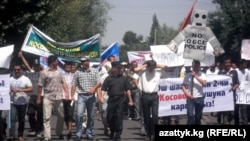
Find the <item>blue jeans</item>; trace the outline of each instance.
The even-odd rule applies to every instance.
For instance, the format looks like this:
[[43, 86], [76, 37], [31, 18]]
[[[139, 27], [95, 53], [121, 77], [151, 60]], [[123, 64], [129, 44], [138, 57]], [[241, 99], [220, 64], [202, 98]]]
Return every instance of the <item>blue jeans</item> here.
[[129, 109], [129, 117], [134, 118], [141, 118], [141, 111], [140, 104], [141, 98], [141, 94], [139, 89], [133, 89], [132, 91], [131, 89], [132, 98], [134, 102], [134, 106], [130, 106]]
[[85, 95], [78, 94], [77, 106], [77, 110], [76, 127], [76, 136], [81, 138], [83, 130], [82, 128], [84, 113], [86, 107], [87, 113], [87, 124], [86, 133], [87, 137], [93, 137], [94, 135], [94, 119], [95, 105], [96, 99], [94, 95], [87, 96]]
[[109, 97], [106, 93], [104, 96], [104, 103], [102, 104], [100, 104], [101, 114], [102, 122], [104, 126], [105, 129], [109, 127], [108, 125], [107, 116], [107, 111], [108, 103], [107, 102]]
[[[188, 99], [187, 100], [187, 125], [201, 125], [201, 121], [204, 105], [204, 97], [198, 97], [200, 98]], [[194, 112], [195, 110], [195, 114]]]

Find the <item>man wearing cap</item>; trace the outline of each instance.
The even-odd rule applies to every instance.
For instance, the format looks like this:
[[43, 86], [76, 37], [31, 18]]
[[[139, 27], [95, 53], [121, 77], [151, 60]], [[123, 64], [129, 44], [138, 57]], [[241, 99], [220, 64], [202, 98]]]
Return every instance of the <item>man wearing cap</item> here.
[[72, 100], [74, 100], [74, 95], [77, 87], [78, 98], [77, 103], [77, 107], [76, 128], [76, 133], [77, 139], [75, 140], [80, 141], [81, 139], [83, 130], [82, 129], [82, 125], [85, 108], [86, 108], [87, 112], [87, 122], [86, 135], [87, 139], [92, 140], [93, 140], [94, 136], [94, 124], [95, 104], [96, 100], [95, 93], [98, 87], [100, 87], [100, 83], [98, 82], [99, 78], [98, 75], [98, 71], [90, 66], [90, 61], [88, 57], [84, 57], [86, 58], [81, 58], [81, 60], [82, 68], [76, 71], [72, 81], [71, 96]]
[[122, 113], [124, 105], [126, 100], [126, 96], [124, 92], [126, 92], [129, 98], [129, 105], [131, 106], [133, 105], [133, 101], [131, 97], [131, 91], [130, 93], [131, 86], [129, 82], [126, 77], [122, 75], [121, 68], [121, 64], [118, 62], [113, 62], [112, 65], [112, 69], [110, 74], [104, 81], [101, 89], [102, 93], [100, 98], [100, 102], [103, 103], [104, 101], [104, 96], [107, 91], [109, 97], [108, 101], [107, 114], [107, 118], [109, 127], [111, 132], [109, 137], [115, 141], [120, 141], [123, 127], [123, 115]]

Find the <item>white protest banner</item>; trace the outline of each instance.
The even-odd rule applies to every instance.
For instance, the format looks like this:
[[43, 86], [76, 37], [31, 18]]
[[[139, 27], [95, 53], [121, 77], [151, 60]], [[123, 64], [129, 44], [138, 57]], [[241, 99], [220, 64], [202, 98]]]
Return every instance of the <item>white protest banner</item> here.
[[[244, 84], [243, 83], [244, 87], [240, 87], [236, 90], [236, 103], [239, 104], [248, 104], [249, 106], [250, 102], [250, 81], [246, 81], [244, 82], [243, 80]], [[240, 85], [240, 86], [242, 85], [242, 81]]]
[[[207, 79], [207, 83], [206, 87], [204, 87], [205, 100], [204, 104], [205, 106], [203, 112], [229, 111], [230, 111], [234, 110], [233, 95], [232, 91], [230, 91], [231, 87], [230, 85], [232, 80], [231, 81], [231, 77], [222, 75], [210, 75]], [[159, 96], [159, 115], [160, 117], [164, 116], [177, 115], [182, 115], [186, 114], [186, 99], [185, 95], [181, 89], [181, 85], [183, 82], [183, 78], [170, 78], [168, 79], [161, 79], [160, 82], [158, 94]]]
[[4, 68], [9, 69], [10, 66], [11, 56], [14, 50], [14, 45], [8, 45], [10, 46], [0, 47], [0, 52], [2, 52], [2, 54], [0, 56], [0, 68]]
[[180, 66], [184, 64], [183, 54], [183, 50], [178, 49], [178, 52], [176, 53], [172, 52], [166, 45], [153, 45], [155, 46], [150, 46], [151, 51], [153, 55], [153, 58], [157, 63], [166, 65], [171, 67]]
[[242, 39], [241, 50], [241, 59], [250, 60], [250, 39], [244, 39], [243, 41]]
[[[183, 42], [179, 45], [177, 53], [175, 53], [169, 49], [170, 48], [165, 45], [158, 45], [150, 46], [153, 57], [156, 62], [160, 64], [164, 64], [171, 67], [184, 65], [187, 66], [192, 66], [192, 59], [187, 59], [183, 58], [184, 46], [185, 42]], [[215, 58], [213, 52], [213, 48], [209, 42], [207, 42], [207, 44], [205, 56], [203, 60], [200, 60], [201, 64], [201, 66], [212, 66], [215, 62]]]
[[129, 63], [136, 61], [138, 64], [138, 65], [142, 65], [145, 61], [145, 57], [144, 56], [152, 53], [150, 52], [152, 51], [130, 51], [128, 52], [127, 52]]
[[10, 88], [10, 75], [8, 74], [0, 74], [0, 110], [10, 110], [10, 94], [9, 96]]

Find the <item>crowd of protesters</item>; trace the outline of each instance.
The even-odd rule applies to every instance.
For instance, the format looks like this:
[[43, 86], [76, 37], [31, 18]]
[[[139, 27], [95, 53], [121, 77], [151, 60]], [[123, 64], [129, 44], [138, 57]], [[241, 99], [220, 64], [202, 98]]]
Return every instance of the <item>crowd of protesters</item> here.
[[[243, 88], [242, 84], [250, 80], [250, 74], [248, 62], [244, 60], [240, 60], [238, 66], [234, 65], [230, 57], [224, 57], [223, 61], [214, 63], [215, 65], [208, 67], [202, 67], [199, 61], [193, 60], [193, 67], [177, 67], [173, 68], [158, 64], [153, 59], [145, 61], [144, 65], [139, 65], [135, 62], [128, 63], [126, 62], [121, 63], [116, 61], [114, 56], [109, 56], [106, 63], [97, 69], [90, 66], [90, 59], [87, 57], [81, 58], [79, 64], [72, 62], [65, 62], [63, 73], [58, 68], [58, 60], [57, 56], [52, 55], [48, 57], [48, 68], [41, 67], [37, 59], [33, 61], [31, 67], [21, 51], [19, 56], [22, 63], [17, 63], [13, 64], [11, 69], [4, 72], [11, 74], [10, 82], [11, 108], [10, 112], [11, 122], [9, 135], [6, 135], [6, 124], [1, 116], [0, 120], [0, 141], [7, 137], [9, 141], [17, 139], [20, 141], [24, 140], [23, 136], [25, 123], [25, 117], [27, 113], [30, 129], [29, 134], [47, 141], [51, 141], [51, 124], [50, 122], [52, 114], [56, 114], [57, 120], [55, 129], [59, 139], [64, 139], [63, 131], [65, 122], [67, 131], [66, 138], [69, 139], [73, 138], [77, 141], [84, 139], [93, 140], [95, 135], [94, 120], [96, 109], [100, 110], [102, 123], [104, 127], [103, 131], [106, 136], [115, 141], [120, 141], [123, 128], [123, 119], [135, 120], [141, 123], [141, 135], [146, 136], [146, 141], [155, 140], [155, 125], [159, 124], [159, 118], [158, 114], [159, 104], [158, 88], [160, 80], [165, 78], [184, 77], [182, 88], [183, 92], [187, 98], [187, 125], [201, 125], [201, 120], [203, 116], [204, 101], [205, 97], [202, 87], [206, 85], [206, 78], [210, 75], [214, 74], [219, 75], [229, 75], [232, 79], [231, 91], [233, 91], [234, 101], [234, 111], [223, 111], [211, 113], [211, 116], [216, 116], [218, 124], [223, 124], [248, 125], [250, 118], [250, 106], [246, 105], [236, 104], [236, 89]], [[165, 124], [174, 125], [178, 124], [179, 116], [173, 116], [161, 117]], [[77, 129], [75, 135], [72, 132], [73, 128]], [[191, 80], [195, 85], [191, 87]], [[0, 114], [5, 113], [1, 109]], [[16, 129], [15, 122], [18, 122]], [[85, 118], [87, 123], [83, 123]]]

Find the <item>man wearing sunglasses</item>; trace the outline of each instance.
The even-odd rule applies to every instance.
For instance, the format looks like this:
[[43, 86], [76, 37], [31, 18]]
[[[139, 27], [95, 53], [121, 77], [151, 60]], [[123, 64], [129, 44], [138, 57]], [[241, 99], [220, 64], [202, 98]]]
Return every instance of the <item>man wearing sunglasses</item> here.
[[29, 78], [23, 75], [23, 72], [22, 65], [19, 64], [15, 64], [13, 70], [13, 74], [14, 74], [10, 79], [10, 85], [11, 103], [12, 101], [11, 108], [11, 123], [10, 136], [10, 140], [14, 140], [15, 134], [15, 126], [16, 116], [18, 116], [18, 137], [19, 141], [23, 141], [24, 140], [23, 137], [25, 122], [25, 117], [27, 108], [28, 100], [28, 92], [32, 92], [33, 91], [33, 87], [31, 82]]

